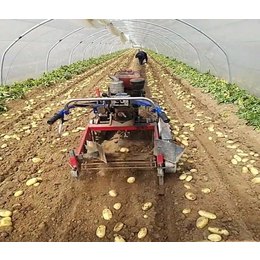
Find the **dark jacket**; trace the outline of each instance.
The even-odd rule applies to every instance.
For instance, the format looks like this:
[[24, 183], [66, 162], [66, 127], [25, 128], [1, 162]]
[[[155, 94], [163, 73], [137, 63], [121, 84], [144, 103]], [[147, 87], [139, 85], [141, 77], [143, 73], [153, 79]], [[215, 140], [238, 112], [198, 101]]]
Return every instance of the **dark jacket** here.
[[148, 60], [147, 53], [143, 51], [140, 51], [136, 54], [135, 58], [138, 58], [140, 64], [142, 64], [145, 59], [147, 63]]

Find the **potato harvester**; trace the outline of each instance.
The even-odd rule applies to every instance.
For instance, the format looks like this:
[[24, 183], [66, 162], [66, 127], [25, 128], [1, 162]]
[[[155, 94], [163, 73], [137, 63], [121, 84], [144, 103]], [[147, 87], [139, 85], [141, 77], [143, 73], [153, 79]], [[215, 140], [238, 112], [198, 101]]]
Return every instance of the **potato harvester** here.
[[[114, 76], [109, 77], [114, 80], [109, 84], [107, 93], [100, 94], [99, 88], [95, 90], [96, 98], [82, 98], [69, 100], [65, 105], [64, 109], [54, 115], [54, 116], [46, 122], [51, 125], [59, 119], [61, 120], [61, 127], [64, 120], [64, 116], [69, 114], [70, 109], [77, 108], [90, 108], [93, 112], [93, 118], [88, 122], [77, 149], [69, 151], [69, 163], [71, 167], [71, 173], [73, 177], [78, 177], [83, 171], [83, 169], [91, 170], [110, 169], [157, 169], [157, 174], [160, 186], [164, 184], [164, 173], [172, 173], [176, 172], [177, 164], [184, 151], [184, 148], [174, 143], [169, 124], [170, 120], [154, 100], [145, 97], [144, 89], [145, 81], [141, 76], [139, 72], [135, 72], [131, 70], [127, 70], [118, 73]], [[149, 150], [145, 155], [142, 149], [138, 154], [130, 149], [129, 152], [121, 153], [118, 151], [113, 154], [107, 152], [103, 145], [105, 141], [111, 139], [112, 134], [117, 134], [125, 141], [131, 143], [130, 136], [140, 137], [144, 134], [149, 137]], [[140, 139], [137, 143], [143, 141]]]

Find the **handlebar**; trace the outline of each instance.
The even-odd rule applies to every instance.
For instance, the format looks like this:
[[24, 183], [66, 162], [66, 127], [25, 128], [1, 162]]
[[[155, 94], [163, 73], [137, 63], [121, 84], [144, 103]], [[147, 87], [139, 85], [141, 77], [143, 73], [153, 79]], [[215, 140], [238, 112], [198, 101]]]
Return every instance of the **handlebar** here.
[[68, 101], [65, 105], [64, 109], [68, 111], [69, 109], [69, 104], [75, 102], [79, 102], [94, 101], [98, 102], [99, 101], [109, 101], [126, 100], [131, 100], [129, 101], [137, 100], [135, 101], [141, 100], [149, 102], [154, 109], [156, 107], [155, 103], [151, 99], [143, 97], [135, 97], [121, 96], [117, 96], [115, 97], [105, 97], [91, 98], [73, 99]]
[[[68, 101], [65, 105], [64, 109], [57, 113], [50, 119], [46, 122], [51, 125], [57, 121], [59, 119], [61, 119], [63, 123], [64, 121], [64, 114], [68, 115], [69, 114], [69, 110], [70, 108], [79, 107], [85, 107], [90, 106], [95, 108], [96, 107], [100, 105], [100, 101], [108, 101], [127, 100], [132, 101], [132, 104], [134, 104], [142, 106], [149, 106], [153, 107], [152, 112], [157, 112], [159, 117], [166, 123], [170, 123], [170, 119], [167, 116], [161, 109], [160, 107], [156, 105], [154, 101], [148, 98], [144, 97], [138, 97], [120, 96], [116, 96], [114, 97], [103, 97], [91, 98], [73, 99]], [[86, 102], [81, 104], [77, 102]], [[69, 105], [69, 104], [74, 103], [73, 105]]]
[[63, 115], [59, 113], [55, 113], [55, 115], [46, 122], [50, 125], [51, 125], [57, 121], [58, 119], [62, 119], [64, 116]]
[[165, 123], [169, 123], [170, 121], [170, 120], [165, 113], [166, 112], [160, 112], [162, 113], [158, 113], [158, 115]]

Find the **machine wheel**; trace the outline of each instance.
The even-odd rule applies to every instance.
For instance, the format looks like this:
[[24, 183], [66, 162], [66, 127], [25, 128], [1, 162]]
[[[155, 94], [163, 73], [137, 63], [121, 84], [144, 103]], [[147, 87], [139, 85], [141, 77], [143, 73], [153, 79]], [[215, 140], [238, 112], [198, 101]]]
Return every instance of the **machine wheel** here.
[[164, 172], [162, 168], [157, 168], [158, 175], [157, 173], [157, 175], [159, 179], [159, 186], [165, 185], [164, 184]]
[[164, 176], [160, 176], [158, 177], [159, 179], [159, 184], [160, 186], [164, 185]]
[[70, 150], [69, 153], [71, 170], [71, 176], [74, 178], [78, 178], [79, 176], [79, 169], [78, 171], [76, 160], [77, 162], [76, 156], [74, 150]]
[[79, 176], [78, 170], [71, 170], [71, 176], [74, 178], [78, 178]]

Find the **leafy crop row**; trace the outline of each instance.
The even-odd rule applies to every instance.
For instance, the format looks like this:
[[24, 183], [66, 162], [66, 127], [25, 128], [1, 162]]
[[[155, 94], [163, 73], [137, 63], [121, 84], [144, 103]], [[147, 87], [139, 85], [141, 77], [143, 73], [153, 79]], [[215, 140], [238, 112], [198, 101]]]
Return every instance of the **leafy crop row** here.
[[23, 98], [26, 92], [32, 88], [38, 86], [42, 86], [49, 87], [55, 84], [63, 81], [68, 80], [86, 71], [90, 66], [94, 66], [102, 63], [107, 60], [119, 55], [123, 51], [119, 51], [112, 54], [103, 55], [98, 58], [93, 58], [83, 61], [79, 61], [70, 65], [64, 65], [57, 69], [50, 72], [44, 72], [42, 77], [36, 79], [30, 78], [24, 81], [20, 82], [16, 82], [10, 85], [0, 85], [0, 113], [8, 110], [7, 105], [6, 107], [5, 102], [11, 100], [19, 98]]
[[186, 80], [192, 85], [200, 88], [204, 88], [204, 93], [211, 93], [218, 102], [219, 103], [232, 103], [238, 105], [238, 116], [246, 120], [247, 124], [252, 126], [256, 129], [260, 129], [260, 98], [253, 95], [248, 94], [245, 89], [241, 89], [240, 87], [235, 84], [231, 84], [210, 74], [209, 72], [205, 73], [200, 72], [196, 69], [189, 66], [184, 63], [157, 53], [148, 51], [150, 55], [157, 60], [163, 62], [166, 66], [171, 68], [176, 76], [177, 75]]

